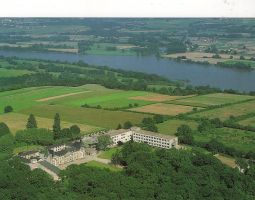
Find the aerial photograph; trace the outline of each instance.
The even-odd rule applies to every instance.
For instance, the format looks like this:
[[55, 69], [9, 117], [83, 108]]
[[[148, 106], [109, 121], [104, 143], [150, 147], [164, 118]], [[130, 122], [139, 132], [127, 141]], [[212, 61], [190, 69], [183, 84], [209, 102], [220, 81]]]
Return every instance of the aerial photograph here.
[[[149, 16], [96, 16], [73, 17], [68, 15], [59, 17], [51, 14], [47, 17], [38, 15], [28, 16], [0, 16], [0, 200], [242, 200], [255, 200], [255, 17], [203, 16], [197, 17]], [[231, 0], [222, 2], [231, 4]]]

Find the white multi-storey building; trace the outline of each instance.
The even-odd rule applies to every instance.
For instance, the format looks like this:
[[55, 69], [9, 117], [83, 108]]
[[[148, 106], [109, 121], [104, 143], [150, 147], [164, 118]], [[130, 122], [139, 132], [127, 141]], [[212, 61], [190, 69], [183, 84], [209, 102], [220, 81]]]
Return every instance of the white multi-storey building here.
[[178, 138], [174, 136], [160, 134], [158, 133], [143, 130], [137, 127], [133, 127], [133, 128], [126, 130], [127, 129], [114, 130], [110, 131], [107, 133], [111, 138], [113, 142], [113, 145], [117, 145], [119, 141], [120, 142], [124, 143], [130, 141], [132, 138], [134, 142], [144, 143], [148, 143], [146, 144], [156, 147], [168, 149], [175, 147], [177, 147], [178, 143]]
[[120, 130], [112, 130], [106, 133], [111, 137], [113, 144], [113, 145], [117, 145], [119, 141], [123, 143], [127, 142], [131, 140], [133, 134], [132, 130], [122, 129], [118, 129]]

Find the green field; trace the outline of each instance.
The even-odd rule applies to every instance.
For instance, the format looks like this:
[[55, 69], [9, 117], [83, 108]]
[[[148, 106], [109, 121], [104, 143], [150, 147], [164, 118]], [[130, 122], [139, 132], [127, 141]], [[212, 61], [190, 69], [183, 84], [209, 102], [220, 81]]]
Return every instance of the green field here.
[[195, 140], [198, 141], [203, 142], [207, 142], [211, 140], [212, 139], [216, 139], [220, 142], [229, 147], [230, 147], [246, 152], [253, 150], [254, 150], [255, 144], [255, 133], [253, 132], [229, 128], [221, 128], [219, 129], [215, 129], [211, 130], [206, 133], [198, 133], [194, 135]]
[[116, 91], [115, 93], [103, 95], [97, 95], [93, 97], [86, 98], [75, 97], [77, 98], [72, 101], [70, 101], [66, 104], [80, 107], [82, 105], [87, 104], [90, 106], [95, 106], [99, 105], [103, 108], [120, 108], [124, 107], [125, 108], [129, 106], [129, 104], [133, 104], [136, 103], [140, 106], [141, 105], [146, 105], [152, 103], [148, 101], [130, 99], [130, 97], [139, 96], [145, 95], [149, 93], [146, 92], [134, 91]]
[[111, 111], [99, 109], [87, 108], [81, 108], [71, 107], [59, 105], [37, 105], [39, 106], [34, 106], [27, 109], [21, 111], [21, 113], [28, 114], [32, 113], [38, 116], [52, 119], [56, 113], [60, 113], [61, 119], [68, 122], [84, 124], [88, 124], [94, 126], [105, 128], [116, 128], [119, 123], [123, 124], [125, 121], [130, 121], [134, 124], [140, 123], [144, 117], [148, 117], [151, 115], [130, 112], [118, 111]]
[[[23, 130], [26, 128], [27, 118], [28, 120], [28, 115], [17, 113], [6, 113], [8, 114], [4, 114], [0, 115], [0, 122], [3, 122], [7, 124], [13, 134], [15, 135], [15, 133], [19, 130]], [[53, 117], [51, 118], [44, 118], [36, 116], [35, 115], [37, 123], [39, 129], [40, 128], [52, 129], [53, 121]], [[81, 131], [81, 134], [88, 134], [92, 132], [96, 132], [97, 131], [102, 130], [102, 128], [84, 124], [75, 123], [77, 125], [78, 125]], [[74, 125], [74, 123], [63, 121], [62, 119], [61, 123], [61, 127], [63, 128], [67, 128], [73, 125]]]
[[241, 103], [223, 107], [224, 108], [218, 108], [202, 112], [196, 113], [189, 115], [191, 117], [199, 117], [216, 118], [220, 118], [221, 120], [225, 120], [229, 118], [231, 116], [237, 116], [244, 115], [246, 114], [255, 112], [255, 100], [253, 101], [252, 101]]
[[33, 72], [26, 70], [20, 70], [8, 69], [0, 68], [0, 78], [5, 77], [14, 77], [21, 76], [25, 74], [30, 74]]
[[245, 126], [248, 126], [255, 127], [255, 117], [253, 117], [243, 120], [242, 120], [237, 123]]
[[254, 97], [253, 96], [243, 95], [230, 94], [222, 93], [213, 93], [215, 94], [210, 94], [197, 96], [170, 101], [167, 103], [169, 103], [194, 106], [203, 107], [218, 105], [221, 105], [229, 103], [233, 103], [250, 99], [254, 99]]
[[157, 104], [153, 104], [140, 107], [136, 108], [128, 109], [131, 111], [139, 112], [143, 113], [147, 113], [156, 114], [164, 115], [177, 116], [175, 115], [191, 112], [193, 109], [194, 108], [190, 106], [176, 105], [172, 104], [156, 103]]
[[168, 120], [162, 123], [158, 124], [157, 125], [159, 133], [170, 135], [174, 135], [176, 132], [179, 126], [180, 127], [182, 125], [186, 125], [190, 126], [194, 131], [196, 129], [198, 125], [197, 122], [193, 121], [182, 120], [176, 119], [170, 119], [172, 120]]
[[0, 93], [0, 113], [2, 113], [5, 106], [9, 105], [13, 107], [14, 111], [18, 111], [22, 109], [28, 108], [34, 105], [40, 104], [43, 102], [38, 102], [37, 100], [54, 96], [77, 92], [86, 91], [82, 86], [80, 87], [72, 87], [54, 86], [51, 86], [47, 87], [40, 87], [28, 88], [10, 91]]

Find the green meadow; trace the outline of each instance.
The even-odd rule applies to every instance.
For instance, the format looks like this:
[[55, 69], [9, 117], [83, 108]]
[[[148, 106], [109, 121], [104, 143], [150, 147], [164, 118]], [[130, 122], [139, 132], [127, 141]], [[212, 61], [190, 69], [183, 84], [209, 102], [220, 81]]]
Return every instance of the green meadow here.
[[252, 118], [248, 118], [244, 120], [239, 121], [238, 123], [242, 125], [247, 126], [255, 127], [255, 117], [250, 117]]
[[41, 104], [43, 103], [38, 101], [38, 100], [59, 95], [62, 95], [70, 93], [77, 92], [86, 91], [81, 87], [73, 87], [53, 86], [49, 86], [44, 87], [40, 87], [28, 88], [23, 89], [4, 92], [0, 92], [0, 113], [3, 113], [4, 107], [8, 105], [12, 106], [15, 112], [32, 106], [34, 105]]
[[244, 115], [250, 113], [254, 113], [255, 111], [255, 100], [251, 101], [236, 104], [227, 106], [221, 108], [217, 108], [210, 110], [200, 112], [189, 115], [191, 117], [202, 118], [200, 117], [213, 118], [220, 118], [221, 120], [225, 120], [229, 118], [231, 116], [239, 116]]
[[95, 106], [99, 105], [103, 108], [117, 108], [128, 107], [130, 103], [131, 104], [137, 104], [140, 106], [149, 104], [152, 102], [142, 100], [138, 100], [130, 99], [130, 97], [146, 95], [148, 94], [147, 92], [133, 91], [119, 91], [114, 93], [98, 96], [96, 96], [84, 99], [82, 98], [77, 98], [74, 100], [69, 102], [70, 105], [79, 106], [86, 104], [87, 104], [90, 106]]
[[233, 103], [250, 99], [255, 99], [253, 96], [245, 95], [228, 94], [224, 93], [215, 93], [213, 94], [201, 95], [197, 96], [180, 99], [172, 101], [169, 101], [169, 103], [179, 104], [186, 105], [202, 107], [213, 106], [218, 105], [222, 105], [230, 103]]
[[129, 112], [121, 111], [111, 111], [100, 109], [88, 108], [84, 108], [72, 107], [60, 105], [37, 105], [21, 111], [24, 114], [28, 114], [32, 113], [39, 117], [52, 118], [54, 117], [55, 113], [60, 113], [61, 119], [68, 122], [84, 124], [88, 124], [94, 126], [105, 128], [115, 129], [119, 123], [122, 124], [127, 121], [131, 121], [134, 124], [140, 123], [143, 118], [151, 116], [152, 115]]
[[21, 76], [25, 74], [31, 74], [32, 72], [27, 70], [23, 70], [9, 69], [0, 68], [0, 78], [5, 77], [14, 77]]

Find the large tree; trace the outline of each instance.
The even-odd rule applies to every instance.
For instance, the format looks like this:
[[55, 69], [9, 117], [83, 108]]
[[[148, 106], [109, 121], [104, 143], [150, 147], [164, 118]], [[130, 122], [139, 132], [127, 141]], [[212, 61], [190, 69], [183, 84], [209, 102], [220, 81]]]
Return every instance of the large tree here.
[[26, 127], [28, 129], [33, 128], [37, 128], [37, 122], [34, 115], [32, 114], [30, 114], [30, 115], [27, 122]]
[[9, 134], [10, 132], [9, 128], [5, 123], [1, 122], [0, 125], [0, 136], [2, 136], [6, 134]]
[[105, 150], [108, 146], [112, 144], [112, 140], [111, 140], [110, 136], [106, 135], [102, 135], [98, 137], [98, 142], [96, 146], [97, 150]]
[[182, 126], [178, 127], [176, 134], [177, 137], [178, 135], [178, 138], [181, 143], [187, 144], [191, 144], [195, 141], [194, 140], [192, 133], [192, 129], [187, 125], [180, 125]]
[[56, 113], [54, 119], [53, 127], [54, 139], [58, 139], [60, 138], [61, 130], [60, 117], [59, 113]]

